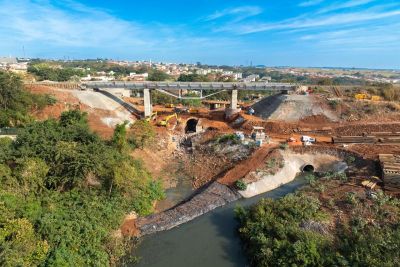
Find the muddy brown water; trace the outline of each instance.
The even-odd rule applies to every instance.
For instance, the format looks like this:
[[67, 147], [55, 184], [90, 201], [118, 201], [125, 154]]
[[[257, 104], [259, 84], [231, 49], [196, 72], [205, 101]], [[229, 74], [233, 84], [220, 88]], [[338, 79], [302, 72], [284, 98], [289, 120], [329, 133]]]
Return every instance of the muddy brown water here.
[[167, 231], [144, 237], [134, 254], [140, 258], [139, 263], [132, 266], [147, 267], [232, 267], [239, 267], [248, 266], [246, 257], [241, 247], [241, 243], [237, 232], [238, 224], [234, 217], [234, 208], [239, 205], [246, 207], [252, 205], [262, 198], [279, 198], [293, 192], [300, 187], [306, 184], [304, 175], [299, 175], [296, 179], [289, 183], [269, 192], [247, 199], [241, 199], [222, 207], [216, 209], [183, 225]]

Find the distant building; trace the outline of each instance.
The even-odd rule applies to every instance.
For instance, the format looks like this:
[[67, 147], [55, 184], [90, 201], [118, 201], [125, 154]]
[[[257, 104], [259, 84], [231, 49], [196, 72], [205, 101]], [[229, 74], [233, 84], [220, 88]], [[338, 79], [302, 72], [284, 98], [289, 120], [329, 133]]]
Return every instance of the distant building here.
[[265, 76], [261, 78], [260, 81], [271, 82], [272, 78], [268, 76]]
[[20, 62], [14, 57], [0, 57], [0, 69], [13, 71], [16, 72], [26, 72], [27, 70], [27, 62]]
[[147, 73], [138, 74], [134, 73], [130, 73], [129, 78], [128, 76], [129, 80], [136, 81], [144, 81], [148, 79], [149, 74]]
[[260, 78], [260, 76], [256, 74], [251, 74], [253, 75], [250, 75], [243, 79], [244, 82], [254, 82]]
[[0, 64], [14, 64], [18, 63], [18, 62], [17, 58], [13, 57], [0, 57]]

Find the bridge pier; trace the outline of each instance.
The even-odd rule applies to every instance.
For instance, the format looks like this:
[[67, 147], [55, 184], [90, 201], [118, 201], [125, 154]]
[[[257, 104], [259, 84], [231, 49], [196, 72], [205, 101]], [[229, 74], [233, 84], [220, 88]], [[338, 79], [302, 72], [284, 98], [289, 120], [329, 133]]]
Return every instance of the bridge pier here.
[[152, 111], [151, 96], [150, 89], [143, 89], [144, 101], [144, 116], [146, 117], [150, 117], [152, 115]]
[[231, 99], [230, 108], [234, 110], [236, 110], [238, 105], [238, 91], [239, 90], [235, 89], [231, 91]]
[[231, 89], [231, 96], [230, 107], [225, 109], [225, 116], [228, 118], [237, 113], [240, 112], [240, 109], [238, 109], [238, 91], [237, 89], [233, 89], [232, 91]]

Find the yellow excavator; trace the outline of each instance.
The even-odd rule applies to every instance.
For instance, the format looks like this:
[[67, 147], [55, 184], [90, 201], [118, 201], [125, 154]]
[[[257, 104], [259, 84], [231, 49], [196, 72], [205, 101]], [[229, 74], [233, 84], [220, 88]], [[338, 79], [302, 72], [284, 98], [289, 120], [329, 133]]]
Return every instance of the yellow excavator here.
[[162, 126], [166, 127], [168, 125], [168, 121], [173, 118], [175, 117], [177, 121], [178, 124], [179, 122], [178, 115], [175, 113], [172, 115], [167, 116], [164, 120], [159, 121], [157, 124], [158, 126]]
[[146, 121], [149, 122], [156, 120], [157, 116], [157, 112], [153, 112], [150, 117], [146, 118]]

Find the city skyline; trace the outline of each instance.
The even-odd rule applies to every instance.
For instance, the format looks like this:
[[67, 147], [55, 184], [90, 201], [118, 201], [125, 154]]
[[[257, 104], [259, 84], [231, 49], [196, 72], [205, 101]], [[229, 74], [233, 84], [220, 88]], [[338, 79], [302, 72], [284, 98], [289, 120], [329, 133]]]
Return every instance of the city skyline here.
[[308, 0], [302, 1], [281, 1], [277, 3], [264, 3], [264, 1], [219, 1], [201, 0], [189, 5], [183, 1], [171, 1], [167, 3], [156, 1], [133, 3], [119, 0], [112, 3], [98, 3], [94, 1], [31, 1], [23, 0], [11, 1], [0, 1], [0, 38], [7, 41], [0, 43], [1, 55], [24, 56], [28, 57], [81, 59], [88, 58], [110, 58], [118, 60], [146, 60], [193, 63], [199, 61], [206, 64], [225, 65], [262, 65], [271, 66], [375, 68], [386, 69], [399, 69], [400, 55], [400, 33], [400, 4], [396, 1], [357, 0], [349, 1]]

